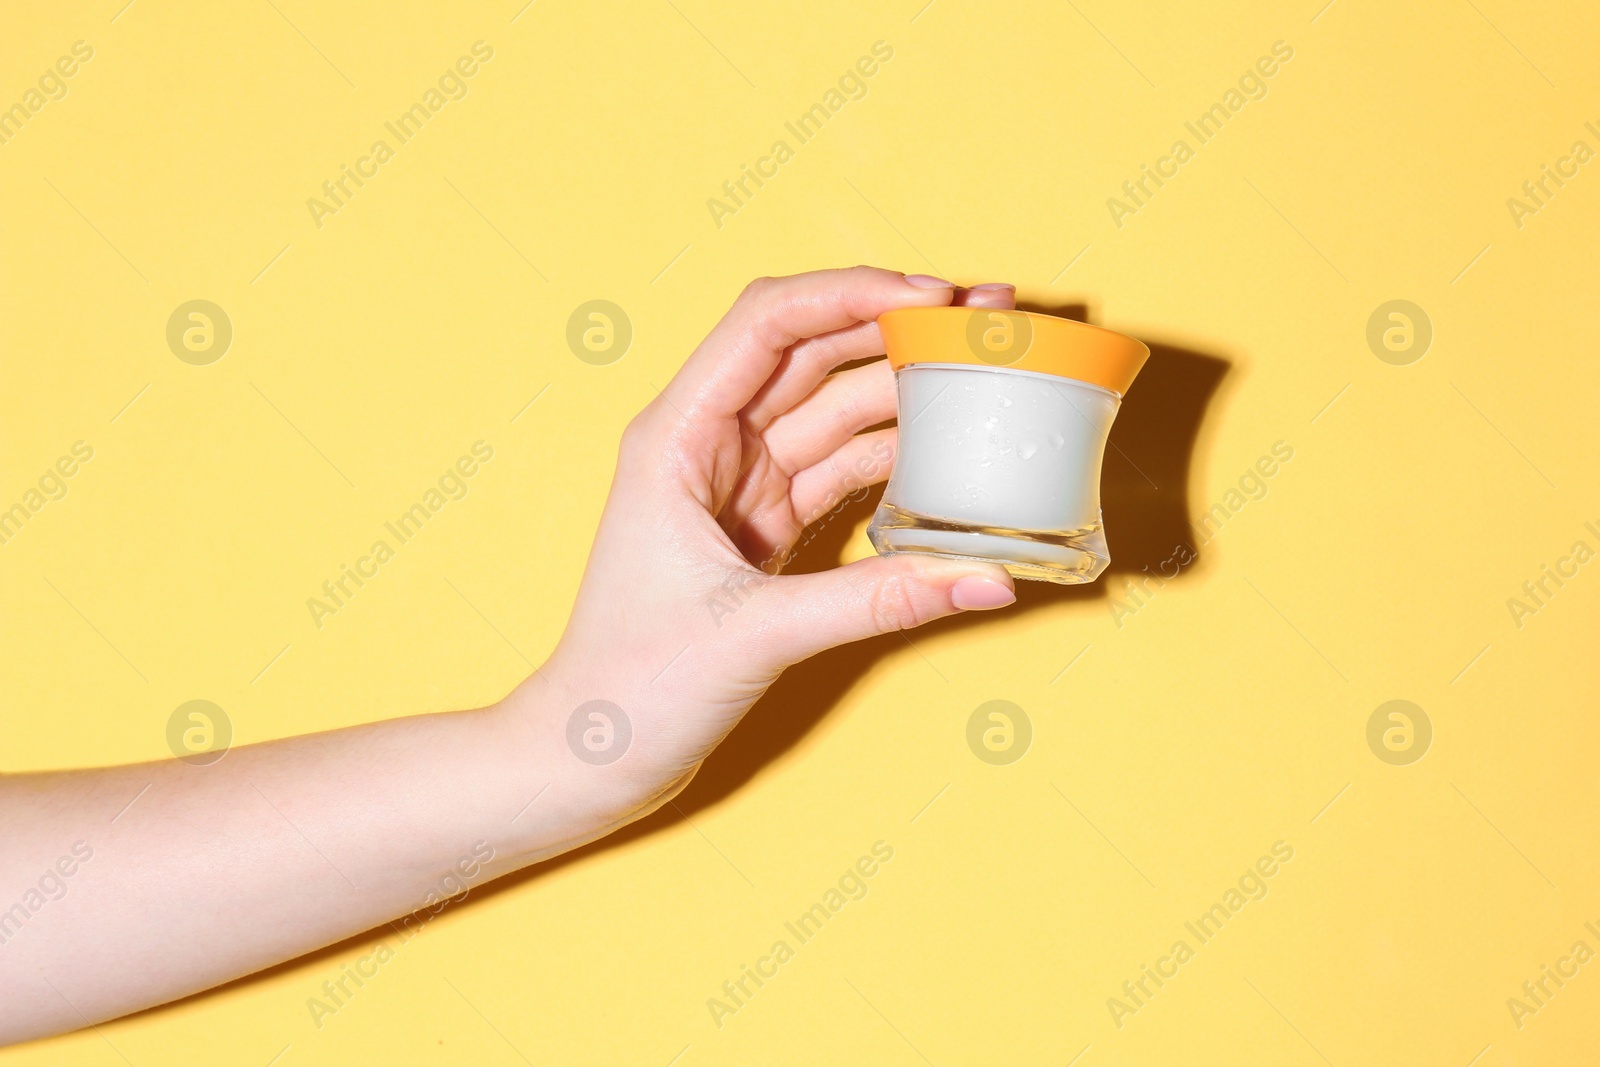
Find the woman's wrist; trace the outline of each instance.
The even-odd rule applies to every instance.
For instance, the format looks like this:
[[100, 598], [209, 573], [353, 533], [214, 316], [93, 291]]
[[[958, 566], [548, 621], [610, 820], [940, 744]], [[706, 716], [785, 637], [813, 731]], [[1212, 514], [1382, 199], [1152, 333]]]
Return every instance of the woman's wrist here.
[[508, 849], [520, 867], [568, 851], [652, 812], [680, 789], [690, 775], [665, 787], [636, 774], [627, 757], [632, 748], [632, 721], [615, 705], [588, 696], [560, 672], [547, 664], [489, 710], [485, 744], [491, 747], [490, 759], [501, 760], [510, 752], [524, 767], [515, 777], [527, 795], [511, 814], [506, 829]]

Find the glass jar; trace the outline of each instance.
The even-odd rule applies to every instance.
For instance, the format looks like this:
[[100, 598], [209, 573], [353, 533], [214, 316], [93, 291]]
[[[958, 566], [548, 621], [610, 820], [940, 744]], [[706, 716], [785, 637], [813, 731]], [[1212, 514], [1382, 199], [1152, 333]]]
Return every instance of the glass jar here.
[[1015, 577], [1075, 585], [1094, 581], [1110, 562], [1099, 501], [1101, 463], [1109, 431], [1125, 392], [1149, 356], [1149, 348], [1135, 339], [1084, 323], [1030, 312], [977, 308], [896, 308], [877, 319], [896, 378], [899, 422], [898, 446], [892, 474], [867, 534], [878, 553], [911, 552], [1000, 563]]

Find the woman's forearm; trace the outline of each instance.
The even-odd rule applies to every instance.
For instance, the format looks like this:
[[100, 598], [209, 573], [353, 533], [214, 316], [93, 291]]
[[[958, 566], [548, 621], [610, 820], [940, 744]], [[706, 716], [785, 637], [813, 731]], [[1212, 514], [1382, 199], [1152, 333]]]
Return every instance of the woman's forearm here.
[[548, 664], [493, 708], [408, 718], [235, 749], [207, 767], [175, 761], [96, 770], [0, 777], [0, 1044], [77, 1028], [211, 987], [408, 915], [487, 880], [592, 840], [651, 811], [675, 795], [784, 668], [828, 648], [965, 611], [1001, 607], [1015, 598], [1010, 575], [996, 563], [907, 554], [865, 558], [829, 571], [774, 576], [764, 565], [790, 556], [806, 526], [824, 519], [847, 494], [887, 477], [897, 432], [874, 427], [896, 413], [893, 375], [883, 361], [845, 367], [884, 353], [877, 317], [898, 307], [1012, 308], [1015, 290], [1001, 283], [959, 290], [940, 278], [858, 267], [751, 283], [665, 389], [627, 427], [618, 450], [617, 472], [568, 624]]
[[71, 1029], [181, 997], [299, 955], [437, 903], [499, 875], [574, 847], [652, 809], [654, 803], [572, 755], [566, 744], [565, 699], [539, 675], [491, 708], [406, 718], [238, 748], [208, 767], [174, 761], [0, 778], [0, 1005], [0, 1044]]

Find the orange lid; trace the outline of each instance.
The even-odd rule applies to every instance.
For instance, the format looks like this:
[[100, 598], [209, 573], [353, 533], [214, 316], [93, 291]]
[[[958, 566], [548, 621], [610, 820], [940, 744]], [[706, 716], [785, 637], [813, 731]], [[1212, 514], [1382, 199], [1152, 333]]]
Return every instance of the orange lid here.
[[891, 366], [897, 370], [911, 364], [940, 363], [1010, 368], [1066, 377], [1124, 394], [1149, 356], [1148, 346], [1131, 337], [1081, 322], [1032, 312], [978, 307], [908, 307], [887, 311], [877, 318]]

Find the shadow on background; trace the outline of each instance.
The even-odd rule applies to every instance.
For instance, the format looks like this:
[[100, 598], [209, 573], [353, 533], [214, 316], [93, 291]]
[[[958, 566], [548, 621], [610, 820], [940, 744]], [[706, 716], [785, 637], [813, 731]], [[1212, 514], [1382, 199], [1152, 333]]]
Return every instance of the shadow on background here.
[[[1205, 415], [1228, 374], [1230, 363], [1219, 356], [1145, 339], [1152, 354], [1129, 392], [1110, 433], [1102, 471], [1102, 507], [1113, 562], [1098, 581], [1086, 586], [1063, 586], [1031, 581], [1017, 582], [1017, 602], [1006, 613], [1031, 613], [1063, 603], [1105, 599], [1121, 588], [1122, 578], [1156, 570], [1182, 545], [1189, 545], [1197, 557], [1172, 580], [1182, 581], [1203, 563], [1189, 516], [1189, 479], [1198, 451], [1208, 442]], [[786, 671], [706, 762], [688, 788], [663, 809], [600, 840], [470, 891], [469, 900], [496, 896], [609, 849], [626, 845], [685, 820], [727, 798], [799, 743], [880, 659], [907, 649], [900, 634], [889, 634], [826, 652]], [[874, 491], [831, 512], [786, 572], [820, 571], [837, 565], [847, 545], [871, 515], [881, 494]], [[383, 937], [398, 945], [397, 921], [186, 999], [177, 1004], [304, 968], [330, 970], [332, 960]], [[1020, 308], [1087, 322], [1089, 309], [1084, 303], [1050, 304], [1023, 301]], [[984, 625], [983, 613], [942, 619], [918, 631], [925, 637]], [[439, 914], [445, 918], [463, 904], [453, 903]]]
[[[1197, 548], [1189, 511], [1189, 483], [1197, 452], [1208, 443], [1205, 415], [1228, 375], [1230, 363], [1220, 356], [1141, 338], [1152, 349], [1150, 358], [1133, 385], [1112, 427], [1102, 469], [1102, 507], [1112, 560], [1102, 578], [1090, 585], [1064, 586], [1032, 581], [1017, 581], [1017, 603], [1005, 613], [1031, 613], [1063, 603], [1105, 599], [1120, 589], [1123, 577], [1155, 572], [1184, 545], [1196, 556], [1173, 580], [1182, 581], [1203, 563], [1203, 551]], [[903, 636], [890, 634], [828, 651], [786, 671], [748, 715], [747, 720], [720, 745], [676, 803], [687, 817], [726, 798], [798, 743], [882, 657], [907, 650]], [[880, 492], [833, 512], [787, 571], [814, 571], [836, 566], [848, 544], [875, 509]], [[1019, 308], [1088, 322], [1088, 307], [1082, 303], [1046, 304], [1020, 300]], [[982, 612], [940, 620], [918, 631], [924, 637], [984, 626]]]

